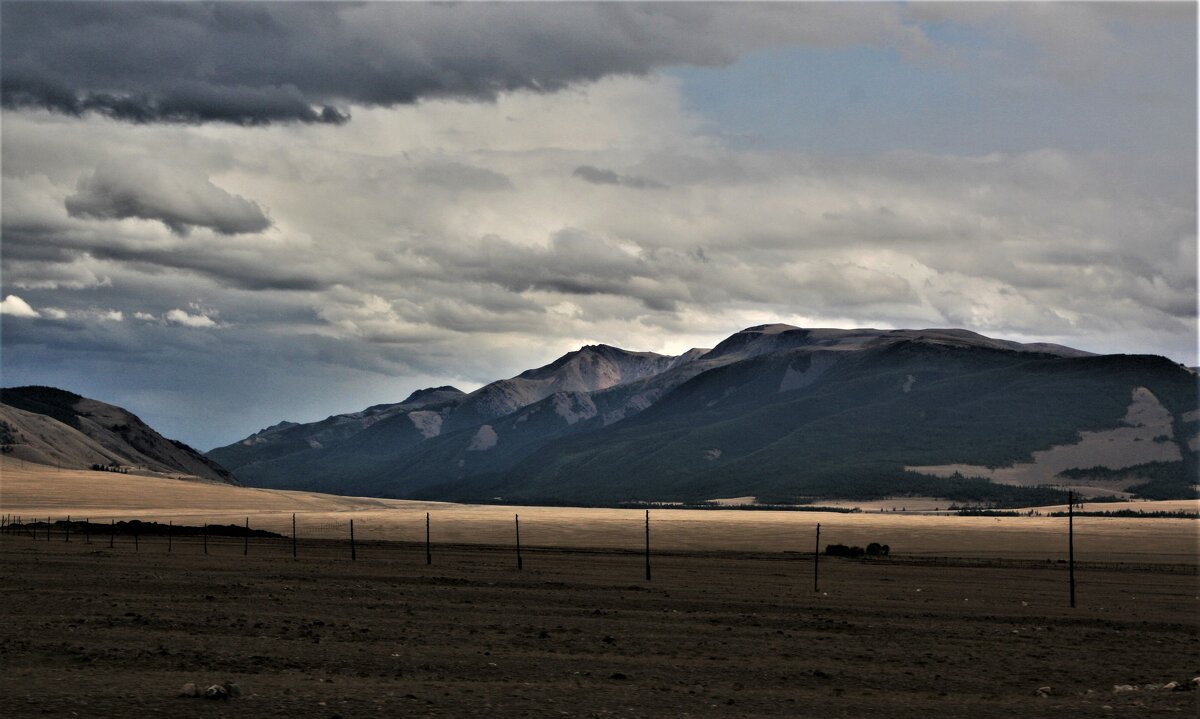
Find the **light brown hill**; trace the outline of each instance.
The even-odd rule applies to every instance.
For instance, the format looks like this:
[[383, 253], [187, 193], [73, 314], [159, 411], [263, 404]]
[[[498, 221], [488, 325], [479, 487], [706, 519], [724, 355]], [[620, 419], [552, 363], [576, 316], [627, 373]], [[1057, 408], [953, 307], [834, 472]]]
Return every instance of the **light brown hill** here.
[[171, 476], [183, 476], [224, 483], [236, 483], [228, 471], [186, 445], [163, 437], [127, 410], [57, 389], [41, 387], [5, 388], [0, 396], [0, 443], [12, 457], [66, 468], [87, 469], [95, 465], [115, 465], [126, 470]]

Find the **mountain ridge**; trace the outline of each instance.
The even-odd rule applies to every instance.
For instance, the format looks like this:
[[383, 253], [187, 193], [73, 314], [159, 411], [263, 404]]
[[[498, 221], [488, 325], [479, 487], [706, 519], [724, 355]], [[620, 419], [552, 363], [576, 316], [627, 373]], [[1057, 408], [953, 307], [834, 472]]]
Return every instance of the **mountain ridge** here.
[[[697, 501], [704, 495], [741, 496], [755, 492], [796, 498], [811, 490], [820, 495], [937, 490], [935, 481], [907, 468], [932, 463], [1018, 462], [1054, 442], [1069, 443], [1082, 431], [1121, 423], [1132, 393], [1144, 384], [1156, 385], [1175, 415], [1179, 463], [1126, 471], [1128, 487], [1147, 485], [1150, 492], [1183, 493], [1195, 453], [1186, 446], [1194, 425], [1183, 421], [1181, 408], [1195, 402], [1195, 376], [1160, 357], [1149, 363], [1134, 356], [1097, 355], [1061, 345], [1007, 341], [957, 329], [900, 330], [804, 328], [770, 323], [740, 330], [708, 350], [694, 349], [675, 357], [589, 344], [547, 363], [441, 403], [398, 409], [379, 421], [335, 435], [321, 435], [321, 423], [290, 427], [279, 436], [291, 442], [274, 449], [223, 447], [212, 452], [248, 484], [384, 496], [473, 501], [612, 503], [624, 501]], [[970, 480], [961, 486], [936, 480], [960, 493], [1003, 499], [1031, 495], [1042, 490]], [[779, 461], [782, 454], [805, 451], [807, 466], [797, 474]], [[919, 435], [930, 421], [946, 445], [940, 453]], [[1050, 395], [1079, 405], [1068, 412], [1042, 406]], [[826, 448], [792, 437], [800, 428], [824, 439]], [[875, 411], [912, 426], [901, 430], [872, 418]], [[836, 456], [835, 446], [854, 453], [854, 462]], [[846, 424], [841, 416], [858, 416], [857, 424]], [[1061, 484], [1064, 479], [1048, 476], [1046, 484]], [[863, 433], [876, 437], [863, 446]], [[940, 385], [955, 391], [930, 392]]]

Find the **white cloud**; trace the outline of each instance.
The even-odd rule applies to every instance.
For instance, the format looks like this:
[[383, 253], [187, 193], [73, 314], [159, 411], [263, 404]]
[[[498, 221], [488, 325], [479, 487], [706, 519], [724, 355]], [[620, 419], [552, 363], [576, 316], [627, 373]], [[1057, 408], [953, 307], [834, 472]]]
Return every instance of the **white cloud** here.
[[216, 322], [209, 317], [203, 314], [191, 314], [181, 309], [175, 308], [167, 312], [164, 316], [165, 320], [171, 323], [183, 326], [195, 328], [208, 328], [216, 326]]
[[21, 298], [15, 295], [9, 294], [0, 303], [0, 314], [7, 315], [12, 317], [33, 318], [40, 317], [40, 314]]

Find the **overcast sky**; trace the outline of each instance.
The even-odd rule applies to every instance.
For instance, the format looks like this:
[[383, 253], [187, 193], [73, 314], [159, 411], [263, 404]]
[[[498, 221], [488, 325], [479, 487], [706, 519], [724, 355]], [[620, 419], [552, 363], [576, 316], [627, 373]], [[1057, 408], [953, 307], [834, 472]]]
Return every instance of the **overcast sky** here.
[[1196, 4], [618, 4], [378, 4], [2, 3], [2, 384], [50, 384], [127, 407], [167, 435], [208, 450], [283, 419], [305, 421], [401, 399], [416, 388], [450, 383], [467, 391], [594, 342], [673, 354], [714, 343], [745, 326], [778, 321], [804, 326], [961, 327], [1008, 339], [1057, 342], [1097, 352], [1154, 353], [1197, 364]]

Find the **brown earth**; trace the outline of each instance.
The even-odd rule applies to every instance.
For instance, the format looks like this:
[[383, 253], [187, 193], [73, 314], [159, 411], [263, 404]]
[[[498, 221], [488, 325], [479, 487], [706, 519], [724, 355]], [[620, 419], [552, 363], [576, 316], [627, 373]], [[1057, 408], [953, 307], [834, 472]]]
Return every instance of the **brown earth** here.
[[[642, 556], [614, 551], [526, 550], [521, 572], [509, 547], [435, 546], [432, 567], [419, 544], [362, 543], [353, 562], [346, 542], [304, 540], [294, 561], [289, 540], [253, 540], [245, 557], [242, 540], [211, 540], [207, 557], [198, 539], [176, 539], [169, 554], [164, 540], [118, 537], [110, 550], [106, 538], [56, 537], [51, 541], [0, 535], [0, 706], [5, 716], [340, 717], [425, 716], [473, 717], [616, 716], [964, 717], [1194, 716], [1200, 691], [1113, 691], [1113, 684], [1187, 682], [1199, 673], [1196, 563], [1096, 565], [1077, 571], [1079, 607], [1069, 609], [1064, 565], [1022, 560], [936, 560], [903, 556], [867, 561], [822, 559], [820, 593], [813, 593], [811, 554], [692, 552], [653, 557], [653, 581], [645, 582]], [[176, 696], [184, 682], [213, 683], [237, 682], [243, 695], [224, 703]]]

